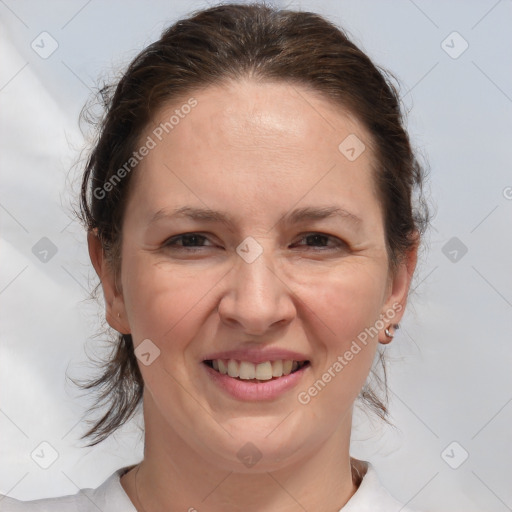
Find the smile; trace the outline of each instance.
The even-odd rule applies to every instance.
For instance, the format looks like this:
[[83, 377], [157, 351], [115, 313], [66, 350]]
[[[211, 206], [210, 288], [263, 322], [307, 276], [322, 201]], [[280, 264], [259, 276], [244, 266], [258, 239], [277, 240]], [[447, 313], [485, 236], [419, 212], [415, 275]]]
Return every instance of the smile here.
[[228, 375], [229, 377], [241, 380], [257, 382], [262, 382], [281, 378], [297, 371], [309, 364], [309, 361], [281, 360], [267, 361], [256, 364], [249, 361], [240, 361], [233, 359], [214, 359], [212, 360], [205, 360], [204, 364], [223, 375]]

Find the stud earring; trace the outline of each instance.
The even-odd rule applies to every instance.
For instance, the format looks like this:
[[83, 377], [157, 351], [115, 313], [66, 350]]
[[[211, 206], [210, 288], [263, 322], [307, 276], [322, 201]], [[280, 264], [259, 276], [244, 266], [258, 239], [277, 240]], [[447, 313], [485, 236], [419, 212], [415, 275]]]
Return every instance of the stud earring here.
[[[389, 329], [391, 326], [390, 324], [385, 330], [385, 334], [387, 337], [392, 339], [394, 337], [394, 333], [391, 333]], [[399, 329], [399, 324], [394, 324], [393, 326], [395, 330]]]

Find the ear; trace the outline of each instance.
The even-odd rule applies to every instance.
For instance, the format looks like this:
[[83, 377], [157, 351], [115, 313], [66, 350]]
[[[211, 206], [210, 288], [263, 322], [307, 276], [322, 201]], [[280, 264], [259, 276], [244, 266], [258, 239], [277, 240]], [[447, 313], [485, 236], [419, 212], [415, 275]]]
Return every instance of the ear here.
[[115, 274], [107, 260], [100, 240], [97, 234], [97, 229], [88, 232], [87, 239], [90, 258], [97, 274], [100, 279], [105, 301], [106, 309], [106, 320], [111, 327], [122, 334], [130, 334], [130, 330], [127, 318], [123, 295], [117, 286]]
[[384, 304], [381, 318], [384, 323], [384, 327], [379, 333], [379, 342], [382, 344], [387, 344], [392, 341], [392, 337], [388, 336], [385, 331], [387, 327], [393, 336], [396, 329], [395, 325], [398, 325], [404, 314], [411, 282], [417, 262], [419, 239], [418, 233], [414, 233], [414, 245], [404, 257], [403, 261], [399, 265], [394, 275], [390, 277], [390, 281], [388, 287], [388, 296]]

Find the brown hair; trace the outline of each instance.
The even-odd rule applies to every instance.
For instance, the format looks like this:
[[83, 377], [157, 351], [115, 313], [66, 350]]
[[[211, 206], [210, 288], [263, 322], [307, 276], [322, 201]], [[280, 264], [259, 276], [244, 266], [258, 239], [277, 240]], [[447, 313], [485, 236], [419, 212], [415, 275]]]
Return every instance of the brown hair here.
[[[200, 11], [168, 28], [157, 41], [145, 48], [132, 62], [118, 83], [103, 87], [99, 96], [105, 112], [99, 124], [97, 139], [86, 164], [81, 191], [81, 217], [88, 231], [95, 230], [101, 241], [106, 257], [116, 273], [121, 266], [120, 253], [121, 228], [131, 172], [112, 187], [104, 186], [131, 157], [155, 113], [165, 103], [182, 98], [193, 91], [223, 82], [250, 77], [259, 81], [276, 80], [308, 87], [351, 112], [369, 131], [375, 158], [375, 179], [383, 211], [390, 268], [393, 272], [404, 256], [416, 243], [414, 235], [422, 235], [428, 224], [428, 212], [421, 193], [424, 171], [415, 158], [403, 123], [398, 93], [383, 71], [378, 69], [366, 55], [350, 41], [343, 31], [319, 15], [313, 13], [282, 10], [259, 4], [226, 4]], [[143, 384], [130, 335], [119, 335], [113, 347], [111, 355], [103, 364], [101, 375], [81, 387], [98, 390], [96, 404], [89, 412], [104, 404], [106, 411], [81, 438], [91, 438], [90, 447], [104, 440], [131, 417], [142, 400]], [[386, 406], [367, 383], [359, 397], [384, 420], [388, 414]], [[383, 363], [385, 396], [387, 404], [386, 373]], [[414, 191], [420, 199], [414, 204]]]

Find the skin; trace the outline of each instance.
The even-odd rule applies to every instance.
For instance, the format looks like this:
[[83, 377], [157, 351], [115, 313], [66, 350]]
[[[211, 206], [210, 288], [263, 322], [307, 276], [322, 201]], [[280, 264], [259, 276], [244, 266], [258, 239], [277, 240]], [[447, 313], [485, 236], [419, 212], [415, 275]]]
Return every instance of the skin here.
[[[138, 470], [135, 490], [135, 468], [122, 477], [122, 485], [138, 510], [255, 511], [287, 512], [309, 510], [338, 511], [357, 490], [351, 476], [349, 448], [353, 404], [369, 373], [378, 343], [389, 342], [382, 329], [306, 406], [298, 402], [297, 393], [308, 389], [348, 349], [359, 334], [399, 303], [402, 309], [385, 326], [401, 321], [418, 252], [412, 249], [393, 276], [389, 271], [381, 207], [373, 184], [371, 140], [361, 124], [349, 114], [306, 88], [280, 83], [258, 83], [248, 80], [210, 87], [191, 95], [199, 104], [145, 157], [134, 174], [123, 225], [122, 264], [117, 278], [107, 263], [96, 236], [89, 234], [90, 257], [102, 282], [110, 325], [121, 333], [131, 333], [136, 347], [147, 338], [160, 349], [160, 355], [148, 366], [139, 363], [144, 380], [145, 457]], [[209, 351], [242, 348], [280, 347], [304, 353], [312, 364], [298, 387], [272, 401], [246, 402], [227, 397], [212, 383], [200, 363]], [[357, 224], [343, 217], [281, 225], [278, 220], [293, 209], [308, 206], [339, 206], [361, 219]], [[196, 220], [163, 218], [151, 224], [155, 212], [187, 205], [221, 210], [232, 216], [231, 225]], [[367, 149], [352, 163], [337, 148], [350, 133], [365, 143]], [[235, 250], [248, 235], [259, 243], [263, 252], [253, 263], [246, 263]], [[251, 469], [242, 464], [236, 454], [248, 441], [254, 444], [263, 456]], [[192, 247], [165, 246], [165, 242], [175, 235], [192, 232], [206, 236]], [[155, 126], [182, 104], [178, 102], [161, 109], [155, 119]], [[305, 237], [313, 232], [332, 236], [322, 241]], [[141, 140], [152, 134], [150, 127]]]

